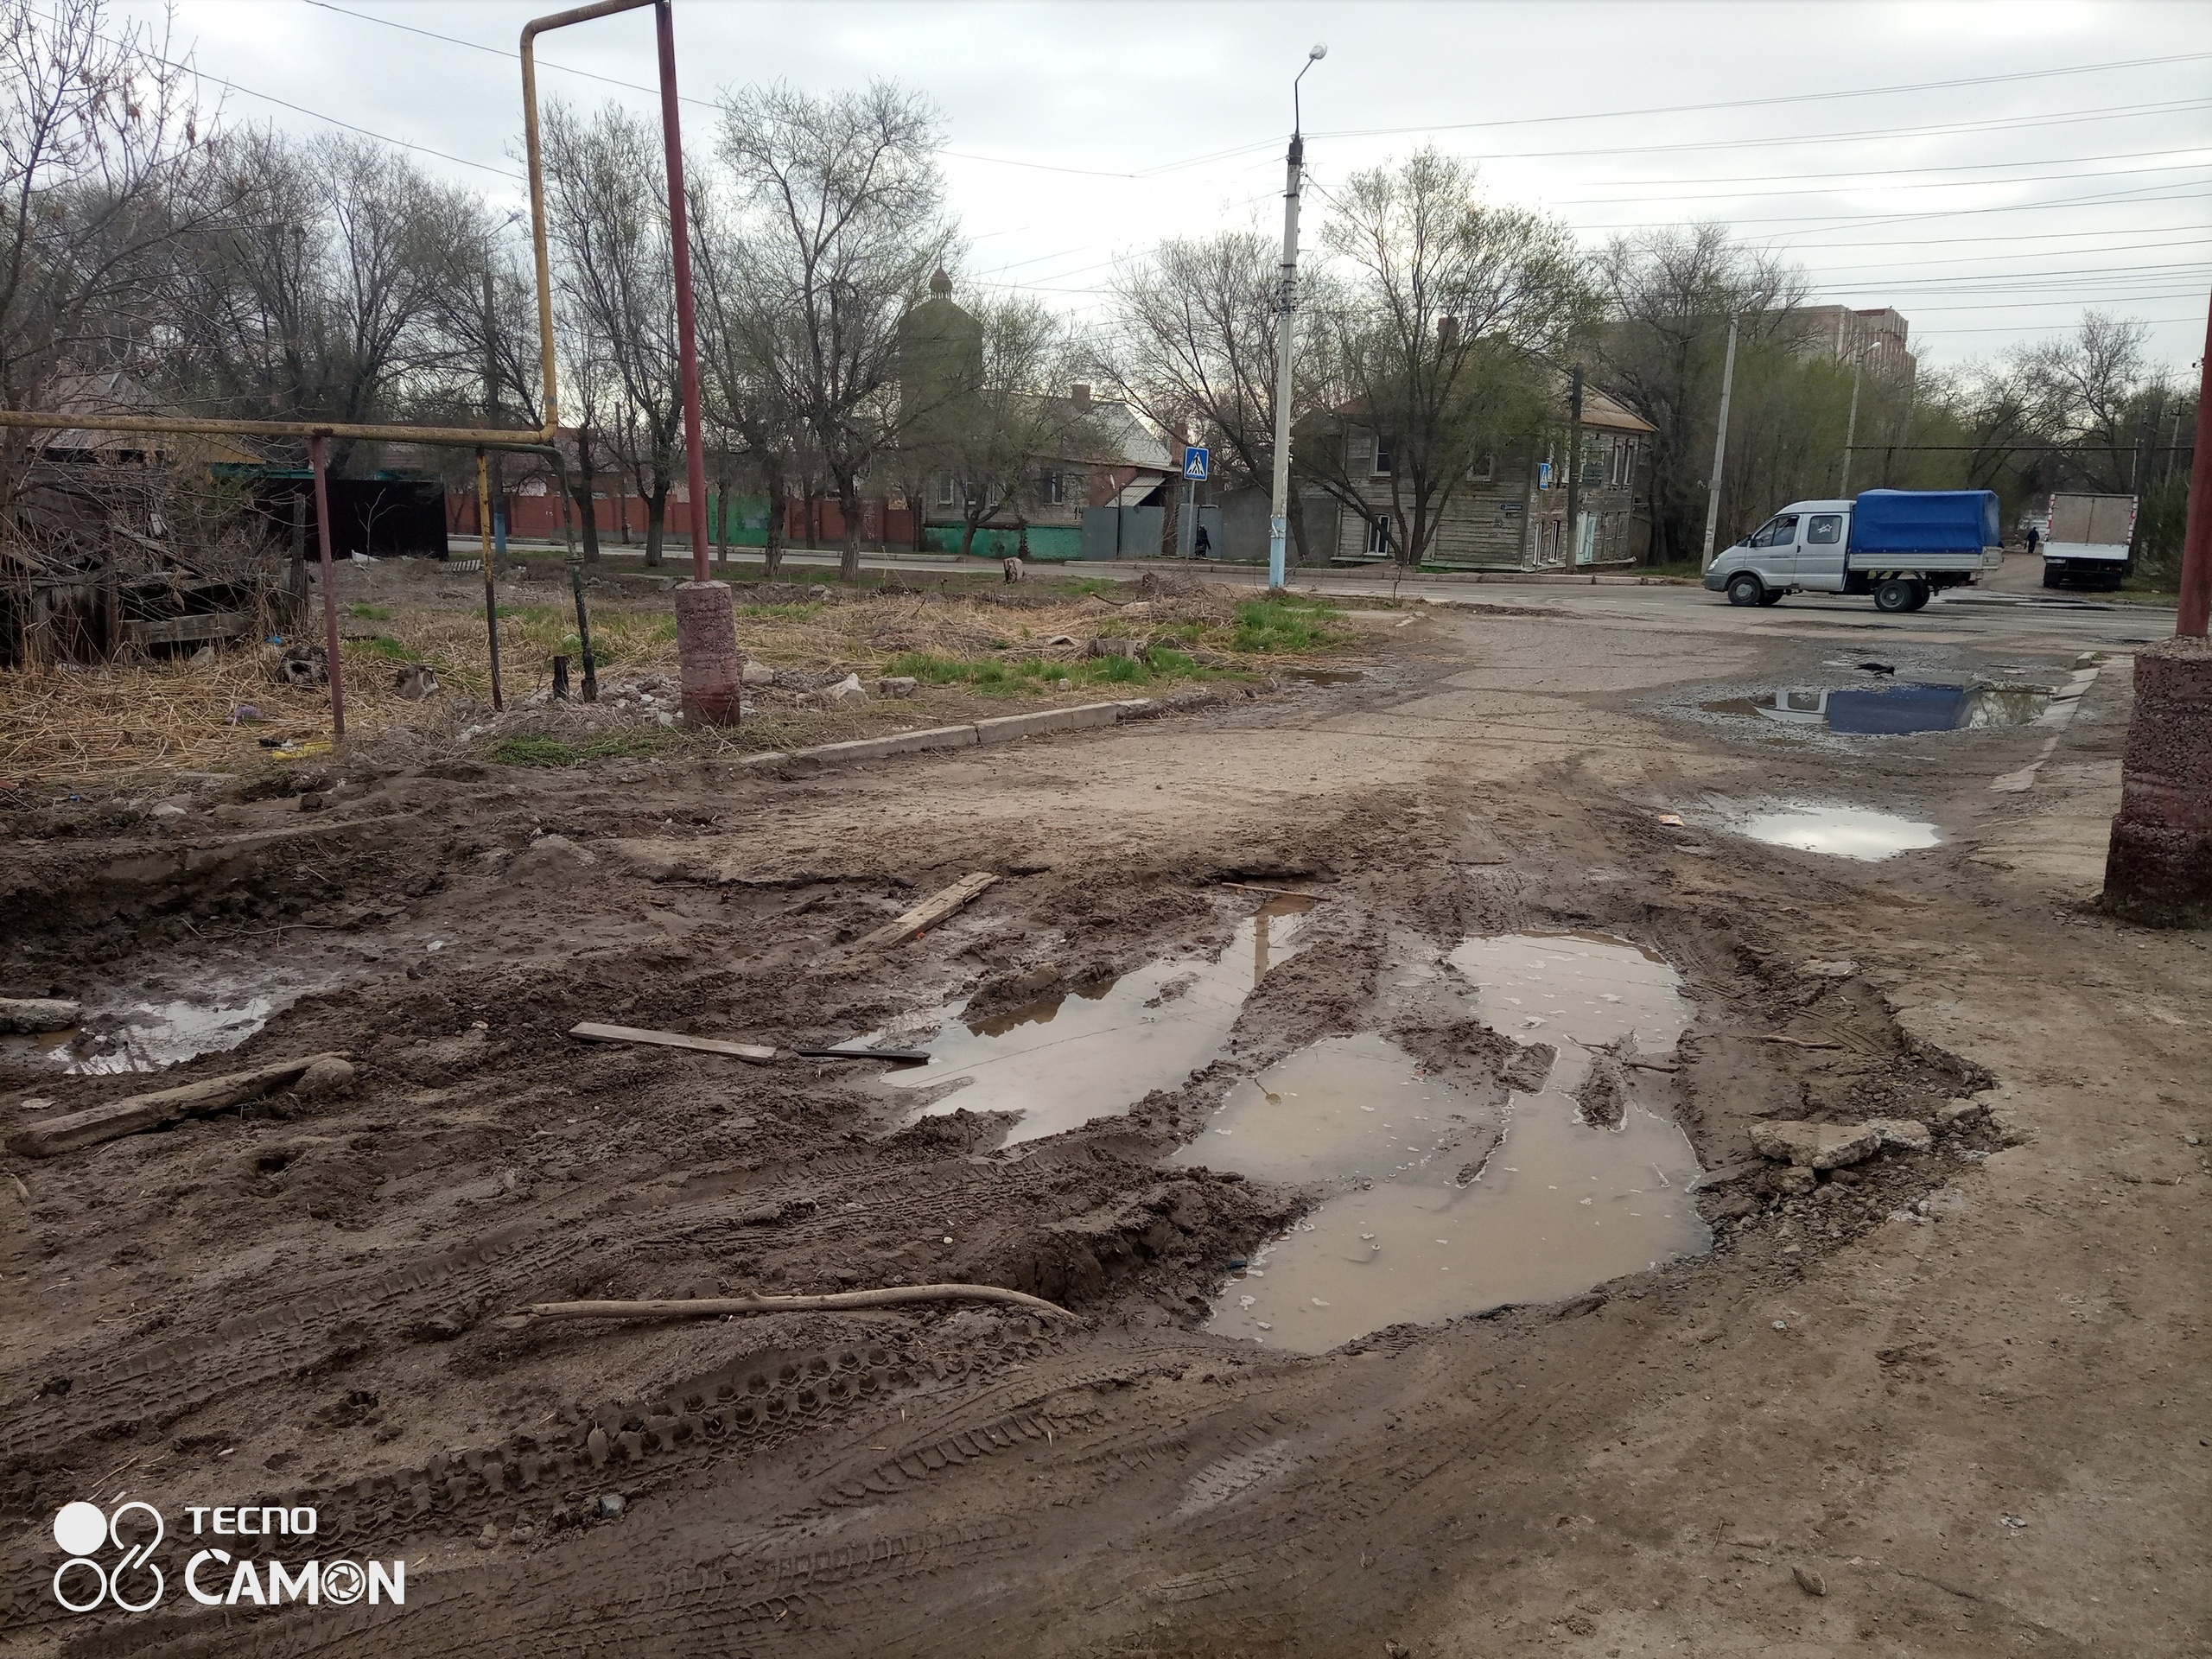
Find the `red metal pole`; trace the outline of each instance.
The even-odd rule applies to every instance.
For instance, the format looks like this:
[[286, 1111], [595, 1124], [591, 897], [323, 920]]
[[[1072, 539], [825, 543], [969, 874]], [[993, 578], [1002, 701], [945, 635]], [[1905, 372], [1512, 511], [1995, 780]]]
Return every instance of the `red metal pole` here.
[[2176, 636], [2205, 638], [2212, 618], [2212, 446], [2207, 443], [2208, 423], [2212, 423], [2212, 310], [2209, 310], [2205, 355], [2200, 365], [2200, 390], [2179, 589]]
[[688, 239], [687, 209], [671, 0], [658, 0], [655, 6], [679, 353], [686, 434], [686, 454], [694, 581], [704, 583], [711, 579], [708, 551], [706, 484], [703, 461], [702, 405], [695, 340], [695, 316]]
[[342, 677], [340, 650], [340, 627], [335, 593], [327, 489], [325, 439], [318, 435], [309, 440], [317, 523], [326, 638], [327, 677], [334, 721], [334, 741], [344, 739], [345, 731]]

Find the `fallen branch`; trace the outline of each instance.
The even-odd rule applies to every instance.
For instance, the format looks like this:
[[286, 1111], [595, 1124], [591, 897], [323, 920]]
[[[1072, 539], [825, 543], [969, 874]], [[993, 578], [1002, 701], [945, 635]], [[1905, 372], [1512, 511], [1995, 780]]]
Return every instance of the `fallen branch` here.
[[880, 1061], [896, 1064], [928, 1064], [933, 1057], [925, 1051], [901, 1049], [874, 1049], [849, 1046], [832, 1047], [804, 1047], [793, 1049], [792, 1053], [802, 1058], [840, 1059], [861, 1061]]
[[1839, 1050], [1844, 1047], [1843, 1044], [1834, 1041], [1807, 1039], [1780, 1034], [1768, 1034], [1752, 1033], [1752, 1040], [1780, 1044], [1811, 1050]]
[[309, 1068], [323, 1062], [345, 1062], [345, 1052], [315, 1055], [92, 1107], [48, 1120], [10, 1136], [9, 1148], [32, 1157], [48, 1157], [218, 1111], [298, 1082]]
[[1220, 883], [1224, 887], [1234, 890], [1317, 900], [1325, 898], [1325, 894], [1231, 881]]
[[988, 1285], [936, 1284], [807, 1295], [614, 1301], [582, 1301], [528, 1305], [521, 1312], [531, 1318], [548, 1319], [592, 1319], [632, 1321], [707, 1318], [737, 1314], [876, 1307], [904, 1304], [969, 1300], [995, 1302], [1072, 1321], [1077, 1316], [1052, 1302], [1014, 1290]]
[[957, 911], [998, 880], [995, 873], [973, 873], [899, 915], [896, 919], [853, 942], [855, 949], [872, 949], [910, 940]]

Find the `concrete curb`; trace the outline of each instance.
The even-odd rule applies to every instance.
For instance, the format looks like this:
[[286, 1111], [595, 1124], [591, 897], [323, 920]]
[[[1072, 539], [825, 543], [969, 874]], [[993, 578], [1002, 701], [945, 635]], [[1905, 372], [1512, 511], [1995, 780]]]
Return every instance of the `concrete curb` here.
[[857, 761], [928, 751], [988, 745], [1056, 733], [1108, 726], [1125, 718], [1139, 717], [1152, 706], [1152, 699], [1141, 698], [1047, 709], [958, 725], [899, 733], [881, 737], [823, 745], [787, 752], [765, 752], [745, 757], [736, 764], [751, 768], [803, 760], [827, 763]]

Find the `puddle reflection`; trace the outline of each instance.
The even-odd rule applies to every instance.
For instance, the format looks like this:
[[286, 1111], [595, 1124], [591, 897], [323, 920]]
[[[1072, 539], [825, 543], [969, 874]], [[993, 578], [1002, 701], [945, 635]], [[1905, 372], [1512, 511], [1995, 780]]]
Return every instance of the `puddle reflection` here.
[[1904, 852], [1937, 846], [1941, 838], [1934, 824], [1875, 810], [1834, 806], [1806, 805], [1747, 817], [1734, 827], [1745, 836], [1765, 843], [1865, 861], [1878, 861]]
[[885, 1079], [892, 1088], [925, 1089], [963, 1080], [965, 1084], [919, 1115], [1009, 1110], [1022, 1115], [1007, 1136], [1009, 1144], [1058, 1134], [1101, 1117], [1121, 1115], [1153, 1090], [1174, 1088], [1213, 1059], [1250, 992], [1270, 966], [1295, 953], [1300, 925], [1313, 899], [1278, 896], [1239, 925], [1230, 945], [1217, 960], [1162, 959], [1115, 979], [1067, 986], [1025, 1006], [968, 1025], [951, 1010], [941, 1033], [926, 1045], [931, 1061]]
[[1625, 1056], [1668, 1053], [1692, 1015], [1670, 965], [1630, 943], [1597, 934], [1502, 936], [1465, 942], [1447, 961], [1476, 986], [1481, 1014], [1495, 1030], [1556, 1046], [1559, 1057], [1539, 1091], [1515, 1096], [1497, 1147], [1473, 1169], [1465, 1155], [1482, 1141], [1478, 1104], [1380, 1038], [1331, 1039], [1290, 1056], [1232, 1096], [1178, 1160], [1236, 1169], [1258, 1179], [1319, 1183], [1339, 1188], [1227, 1285], [1207, 1328], [1312, 1353], [1393, 1323], [1437, 1320], [1507, 1303], [1555, 1300], [1606, 1280], [1708, 1249], [1711, 1237], [1688, 1195], [1700, 1166], [1681, 1128], [1637, 1103], [1632, 1069], [1617, 1128], [1584, 1122], [1575, 1101], [1603, 1045]]
[[1701, 706], [1709, 713], [1757, 717], [1780, 724], [1815, 727], [1851, 735], [1903, 734], [1957, 729], [1980, 729], [2033, 724], [2050, 704], [2051, 694], [2039, 688], [2011, 684], [1980, 686], [1908, 682], [1891, 685], [1828, 689], [1818, 687], [1780, 688], [1765, 696], [1707, 702]]

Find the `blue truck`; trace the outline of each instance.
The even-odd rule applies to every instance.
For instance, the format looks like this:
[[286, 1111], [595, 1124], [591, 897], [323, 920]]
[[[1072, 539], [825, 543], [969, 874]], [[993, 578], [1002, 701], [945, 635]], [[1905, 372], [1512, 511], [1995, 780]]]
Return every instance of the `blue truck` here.
[[1891, 613], [1919, 610], [1942, 588], [1973, 583], [1982, 572], [1997, 570], [2002, 561], [1998, 498], [1993, 492], [1870, 490], [1852, 499], [1806, 500], [1789, 505], [1741, 542], [1717, 555], [1703, 584], [1738, 607], [1772, 605], [1793, 592], [1871, 595], [1878, 610]]

